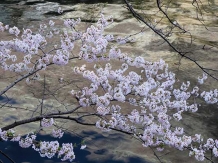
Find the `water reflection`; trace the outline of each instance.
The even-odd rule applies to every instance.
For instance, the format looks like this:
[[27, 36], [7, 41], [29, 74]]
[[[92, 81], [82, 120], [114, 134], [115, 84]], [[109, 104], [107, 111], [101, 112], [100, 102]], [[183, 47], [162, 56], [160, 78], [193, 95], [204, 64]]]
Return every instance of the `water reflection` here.
[[[61, 162], [60, 158], [54, 157], [52, 159], [44, 158], [40, 157], [39, 153], [37, 152], [32, 149], [28, 148], [27, 149], [19, 147], [18, 143], [14, 142], [1, 142], [0, 150], [7, 154], [9, 156], [17, 163], [59, 163]], [[91, 155], [91, 152], [89, 152], [89, 146], [84, 150], [80, 150], [80, 146], [74, 148], [74, 153], [75, 151], [76, 159], [72, 162], [77, 163], [129, 163], [148, 163], [143, 159], [139, 157], [135, 156], [131, 157], [127, 157], [126, 161], [120, 160], [116, 160], [109, 156], [107, 160], [97, 159], [91, 160], [87, 159], [87, 156]], [[65, 133], [62, 139], [58, 140], [60, 144], [64, 143], [68, 143], [70, 142], [80, 144], [82, 139], [78, 137], [72, 135], [68, 133]], [[104, 145], [106, 146], [100, 147], [92, 153], [95, 153], [97, 157], [98, 155], [103, 155], [107, 156], [108, 154], [106, 144]], [[90, 131], [92, 132], [84, 132], [84, 134], [88, 134], [92, 133], [94, 137], [92, 142], [97, 141], [107, 139], [107, 138], [95, 132]], [[47, 141], [54, 141], [57, 140], [53, 138], [49, 135], [38, 135], [36, 140]], [[0, 156], [0, 160], [1, 160], [5, 163], [11, 163], [10, 161], [1, 155]], [[117, 138], [115, 141], [119, 141], [120, 139], [124, 139], [118, 134], [115, 134]], [[61, 163], [66, 163], [69, 161], [65, 161]]]
[[0, 22], [4, 22], [4, 24], [9, 24], [14, 25], [18, 24], [19, 21], [21, 16], [22, 16], [23, 12], [22, 9], [18, 8], [8, 7], [5, 5], [0, 5]]
[[0, 103], [2, 104], [6, 103], [4, 104], [8, 103], [6, 104], [14, 104], [12, 105], [16, 104], [20, 104], [16, 101], [16, 99], [6, 97], [2, 96], [0, 96]]

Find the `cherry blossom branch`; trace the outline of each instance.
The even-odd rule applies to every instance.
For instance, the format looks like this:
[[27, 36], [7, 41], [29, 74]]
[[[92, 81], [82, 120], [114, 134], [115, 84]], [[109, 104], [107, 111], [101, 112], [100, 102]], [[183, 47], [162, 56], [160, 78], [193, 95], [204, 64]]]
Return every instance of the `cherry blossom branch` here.
[[[20, 82], [32, 75], [39, 71], [43, 69], [44, 68], [40, 68], [38, 69], [37, 69], [24, 75], [17, 79], [12, 83], [9, 85], [4, 89], [0, 92], [0, 96], [1, 96], [5, 93], [10, 89]], [[77, 59], [80, 57], [71, 57], [73, 58], [69, 58], [69, 60]], [[55, 65], [54, 64], [54, 63], [50, 63], [45, 66]]]
[[[211, 77], [216, 80], [218, 80], [218, 78], [211, 74], [202, 66], [195, 60], [190, 57], [189, 58], [186, 54], [190, 52], [183, 52], [179, 51], [176, 47], [169, 42], [168, 39], [163, 36], [159, 31], [154, 28], [142, 18], [142, 16], [136, 12], [130, 3], [126, 0], [123, 1], [126, 3], [126, 4], [129, 10], [132, 14], [137, 20], [141, 21], [147, 26], [155, 33], [163, 39], [169, 46], [183, 58], [185, 58], [191, 61], [197, 65], [202, 71]], [[172, 22], [170, 19], [168, 20]], [[164, 13], [166, 14], [165, 11]], [[159, 5], [159, 2], [158, 3]]]
[[82, 107], [80, 106], [78, 106], [73, 109], [69, 111], [63, 112], [51, 113], [46, 115], [38, 116], [31, 118], [18, 121], [15, 121], [15, 122], [11, 124], [1, 128], [3, 130], [8, 130], [18, 126], [21, 125], [28, 123], [39, 121], [43, 119], [44, 118], [53, 118], [53, 116], [61, 115], [70, 114], [74, 112], [80, 108]]

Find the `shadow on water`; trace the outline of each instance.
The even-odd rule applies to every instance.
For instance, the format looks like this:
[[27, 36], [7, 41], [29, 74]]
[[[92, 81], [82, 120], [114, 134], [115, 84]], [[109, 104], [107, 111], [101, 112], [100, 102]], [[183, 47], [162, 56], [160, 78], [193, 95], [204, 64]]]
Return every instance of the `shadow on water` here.
[[14, 104], [18, 104], [18, 103], [15, 99], [9, 98], [2, 96], [0, 96], [0, 103]]
[[[0, 142], [0, 150], [2, 151], [10, 157], [17, 163], [58, 163], [62, 162], [63, 163], [67, 163], [68, 161], [61, 162], [61, 158], [57, 158], [56, 156], [51, 159], [40, 157], [39, 153], [30, 148], [24, 149], [26, 148], [21, 148], [17, 142], [11, 142], [7, 141], [9, 142]], [[137, 163], [148, 163], [143, 159], [139, 157], [134, 156], [132, 157], [127, 157], [126, 161], [118, 160], [113, 160], [111, 157], [106, 160], [102, 161], [103, 160], [88, 160], [86, 156], [90, 155], [92, 153], [88, 151], [90, 150], [88, 146], [85, 150], [80, 150], [80, 145], [76, 146], [78, 147], [74, 147], [74, 152], [76, 156], [76, 159], [72, 162], [75, 163]], [[64, 143], [68, 143], [72, 142], [74, 144], [80, 144], [82, 140], [81, 138], [68, 133], [67, 134], [66, 132], [62, 138], [58, 140], [60, 144]], [[95, 132], [83, 132], [83, 135], [87, 135], [91, 133], [93, 138], [92, 141], [98, 140], [98, 141], [102, 139], [102, 141], [107, 138]], [[54, 141], [58, 139], [53, 138], [49, 135], [37, 135], [37, 140], [46, 141]], [[93, 152], [97, 155], [102, 155], [106, 154], [107, 150], [106, 148], [100, 148], [97, 150]], [[116, 141], [120, 141], [121, 139], [125, 139], [119, 134], [112, 134], [114, 139], [116, 138]], [[1, 160], [5, 163], [12, 163], [2, 155], [0, 153], [0, 160]]]

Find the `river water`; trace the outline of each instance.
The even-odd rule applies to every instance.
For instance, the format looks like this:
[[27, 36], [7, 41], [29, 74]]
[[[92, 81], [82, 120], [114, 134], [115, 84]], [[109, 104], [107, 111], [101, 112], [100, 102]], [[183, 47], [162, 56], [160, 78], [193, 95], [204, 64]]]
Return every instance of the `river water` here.
[[[124, 8], [122, 1], [106, 1], [83, 0], [79, 1], [67, 0], [46, 1], [42, 0], [29, 0], [28, 2], [13, 0], [2, 0], [0, 6], [0, 21], [11, 26], [15, 25], [21, 28], [37, 27], [40, 22], [45, 22], [49, 19], [59, 20], [60, 19], [81, 17], [84, 24], [94, 17], [101, 11], [106, 15], [112, 15], [115, 20], [111, 28], [107, 29], [106, 32], [123, 36], [127, 34], [134, 34], [142, 29], [144, 25], [133, 18], [129, 12]], [[100, 135], [97, 129], [81, 128], [71, 124], [67, 124], [67, 128], [73, 130], [66, 133], [60, 142], [71, 142], [79, 144], [82, 139], [88, 139], [87, 142], [88, 149], [84, 150], [75, 149], [76, 158], [75, 162], [80, 163], [127, 163], [133, 163], [158, 162], [153, 155], [152, 151], [142, 148], [140, 143], [127, 136], [117, 133], [111, 133]], [[209, 1], [213, 6], [209, 13], [203, 11], [206, 20], [205, 22], [209, 29], [205, 31], [205, 26], [196, 19], [195, 8], [191, 5], [189, 0], [181, 2], [173, 1], [168, 10], [172, 17], [184, 27], [191, 32], [195, 42], [190, 45], [190, 38], [186, 35], [181, 34], [175, 30], [173, 34], [169, 39], [172, 44], [179, 48], [192, 51], [191, 57], [195, 58], [204, 66], [211, 68], [218, 69], [218, 59], [217, 55], [218, 39], [217, 35], [218, 29], [217, 23], [218, 21], [217, 17], [212, 15], [212, 10], [216, 15], [217, 7], [217, 1]], [[202, 71], [192, 62], [180, 58], [168, 45], [164, 44], [160, 38], [150, 30], [147, 27], [143, 33], [135, 37], [136, 42], [120, 47], [133, 56], [141, 55], [152, 61], [162, 58], [169, 64], [170, 69], [174, 71], [178, 76], [178, 80], [189, 80], [196, 84], [196, 77], [201, 75]], [[188, 114], [183, 123], [189, 133], [202, 133], [205, 138], [208, 137], [218, 138], [218, 113], [216, 105], [211, 106], [203, 105], [199, 112], [194, 115]], [[38, 153], [33, 150], [26, 149], [22, 149], [15, 143], [1, 143], [0, 149], [13, 158], [15, 162], [22, 163], [57, 163], [61, 160], [56, 158], [51, 159], [41, 158]], [[15, 87], [9, 94], [12, 99], [11, 104], [15, 104], [18, 106], [22, 106], [31, 108], [37, 105], [36, 100], [38, 96], [36, 92], [35, 98], [31, 96], [32, 88], [20, 87]], [[132, 2], [133, 6], [137, 8], [137, 11], [144, 14], [145, 18], [158, 21], [162, 16], [157, 13], [154, 2], [150, 0], [138, 1], [136, 0]], [[183, 154], [179, 151], [173, 152], [169, 149], [167, 149], [170, 153], [162, 158], [165, 162], [180, 163], [186, 162], [195, 163], [194, 159], [188, 157], [187, 153]], [[23, 118], [27, 115], [25, 111], [15, 112], [17, 111], [12, 109], [5, 111], [1, 111], [0, 118], [1, 121], [0, 126], [4, 123], [8, 123], [19, 118]], [[204, 87], [205, 89], [216, 88], [218, 87], [217, 81], [210, 78]], [[44, 131], [37, 137], [41, 140], [54, 140]], [[33, 129], [39, 124], [31, 124], [18, 129], [25, 132]], [[60, 67], [52, 77], [56, 79], [62, 75], [64, 70]], [[168, 25], [167, 19], [163, 19], [159, 26], [163, 29]], [[58, 15], [56, 12], [60, 5], [64, 10], [64, 15]], [[64, 72], [66, 80], [73, 74], [69, 72]], [[1, 89], [8, 84], [7, 81], [2, 81], [0, 87]], [[47, 100], [48, 105], [59, 105], [52, 101]], [[1, 154], [0, 159], [7, 163]], [[98, 4], [96, 3], [104, 3], [108, 2], [108, 5]], [[209, 7], [202, 1], [205, 8]], [[71, 87], [65, 89], [69, 91]], [[2, 97], [1, 101], [5, 101]], [[202, 48], [205, 44], [205, 49]]]

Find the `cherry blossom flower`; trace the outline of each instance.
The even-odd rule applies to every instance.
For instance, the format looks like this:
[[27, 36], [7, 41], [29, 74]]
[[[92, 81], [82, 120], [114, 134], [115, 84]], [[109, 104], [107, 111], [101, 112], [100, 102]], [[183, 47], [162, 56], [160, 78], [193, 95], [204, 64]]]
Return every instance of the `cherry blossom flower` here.
[[81, 145], [81, 148], [79, 149], [83, 149], [82, 150], [86, 148], [88, 146], [84, 145]]
[[63, 13], [63, 11], [61, 7], [58, 8], [58, 13], [61, 14]]
[[49, 127], [53, 125], [54, 123], [54, 122], [53, 118], [47, 119], [43, 118], [41, 122], [42, 127]]
[[63, 133], [61, 129], [55, 130], [53, 128], [52, 135], [53, 137], [57, 138], [61, 138], [63, 136], [64, 132]]
[[18, 36], [20, 32], [20, 31], [17, 27], [13, 26], [15, 27], [9, 28], [9, 33], [11, 34], [15, 34], [13, 35]]

